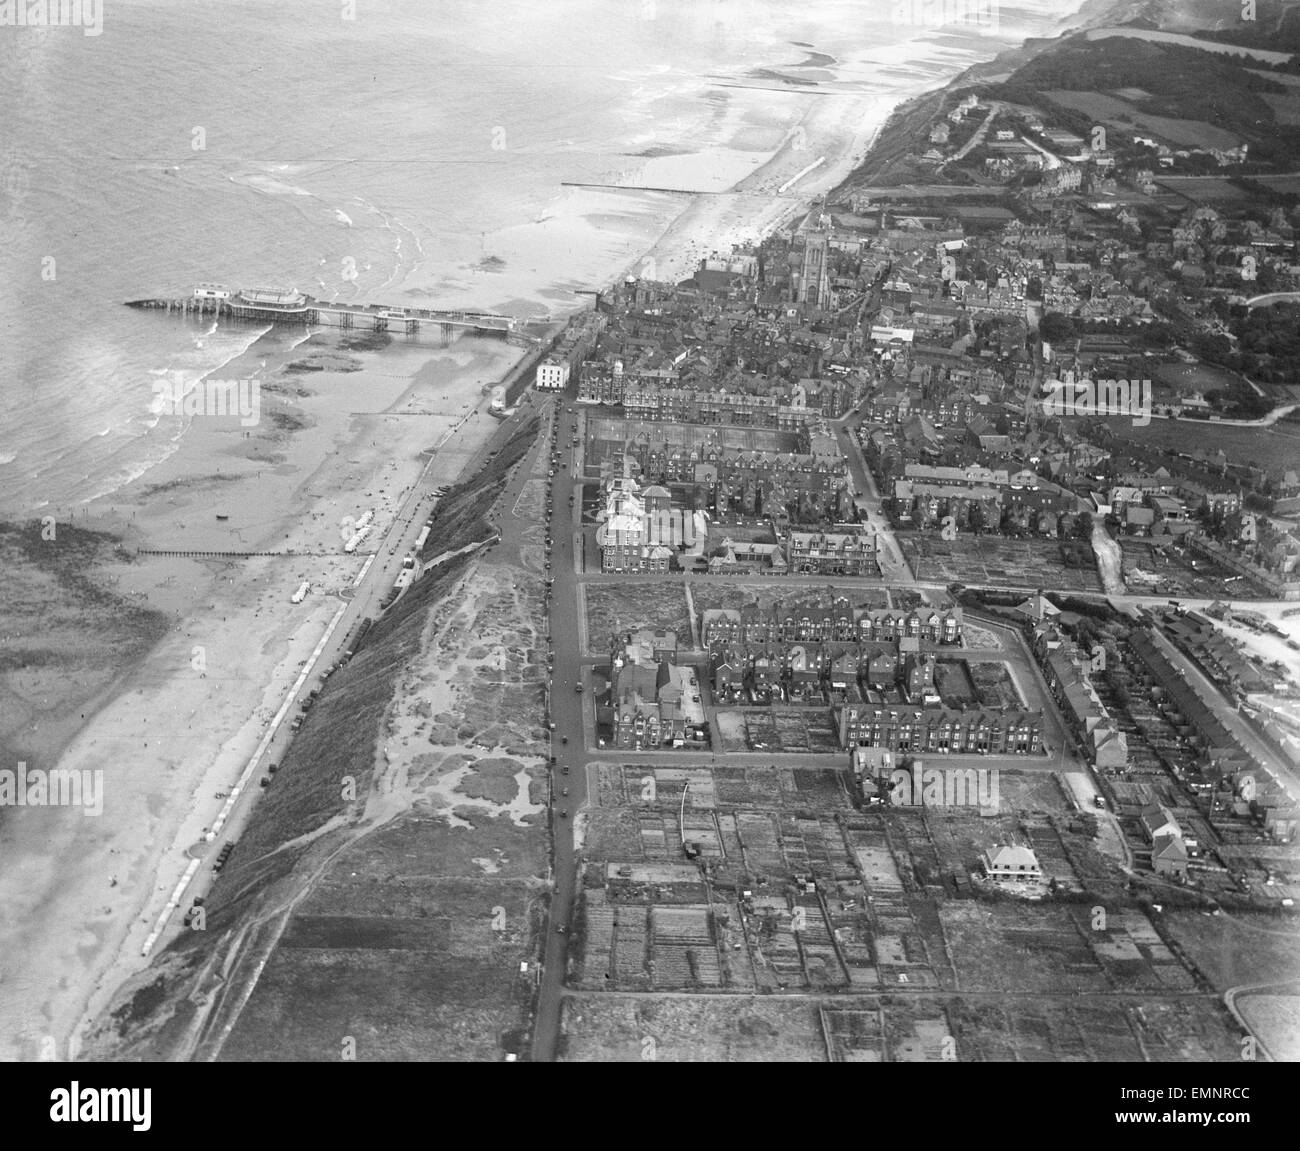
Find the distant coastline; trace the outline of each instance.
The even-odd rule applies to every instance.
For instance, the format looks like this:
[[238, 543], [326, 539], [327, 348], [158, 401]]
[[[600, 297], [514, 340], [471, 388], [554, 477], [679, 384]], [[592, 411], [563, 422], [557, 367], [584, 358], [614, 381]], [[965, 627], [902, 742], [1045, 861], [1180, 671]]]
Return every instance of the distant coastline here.
[[[867, 129], [836, 140], [828, 133], [802, 137], [797, 166], [785, 147], [774, 152], [760, 168], [728, 189], [732, 196], [758, 199], [744, 211], [729, 203], [727, 192], [699, 197], [669, 224], [654, 245], [627, 266], [619, 278], [635, 275], [647, 265], [660, 274], [643, 277], [679, 281], [690, 277], [702, 259], [712, 254], [727, 255], [734, 246], [757, 243], [780, 230], [822, 198], [836, 200], [852, 187], [877, 180], [887, 183], [890, 163], [915, 151], [921, 125], [927, 127], [948, 93], [1015, 67], [1066, 36], [1090, 27], [1108, 24], [1127, 15], [1127, 0], [1086, 0], [1073, 13], [1061, 16], [1059, 32], [1050, 37], [1030, 36], [1017, 45], [1007, 45], [987, 59], [971, 63], [954, 76], [898, 98], [864, 94], [862, 99], [876, 104], [866, 115]], [[783, 82], [800, 95], [837, 95], [847, 104], [856, 104], [841, 90], [823, 89], [783, 74], [783, 70], [830, 66], [836, 58], [813, 50], [805, 42], [791, 42], [811, 52], [800, 64], [752, 70], [749, 75]], [[817, 189], [795, 190], [785, 201], [763, 203], [756, 194], [780, 185], [774, 176], [792, 177], [824, 148], [828, 162], [811, 182]]]

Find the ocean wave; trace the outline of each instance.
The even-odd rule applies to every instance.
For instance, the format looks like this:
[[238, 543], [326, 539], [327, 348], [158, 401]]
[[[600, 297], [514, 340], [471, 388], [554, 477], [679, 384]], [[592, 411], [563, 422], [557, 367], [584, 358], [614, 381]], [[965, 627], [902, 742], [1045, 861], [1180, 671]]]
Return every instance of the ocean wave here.
[[269, 176], [257, 174], [258, 175], [226, 175], [230, 182], [272, 195], [288, 195], [310, 197], [314, 194], [303, 188], [276, 180]]
[[162, 446], [155, 457], [126, 464], [111, 472], [93, 489], [91, 494], [76, 502], [84, 505], [91, 504], [106, 499], [134, 482], [155, 467], [169, 459], [180, 448], [180, 444], [176, 439]]
[[[121, 395], [113, 402], [123, 406], [128, 418], [92, 432], [58, 456], [48, 470], [66, 476], [89, 456], [106, 462], [105, 449], [116, 465], [111, 472], [101, 478], [91, 473], [75, 473], [93, 482], [92, 495], [73, 497], [82, 503], [102, 500], [131, 483], [176, 452], [191, 422], [180, 415], [169, 415], [158, 392], [151, 382], [147, 399], [143, 394], [132, 400]], [[218, 329], [203, 346], [185, 349], [170, 358], [164, 366], [145, 369], [145, 375], [156, 379], [170, 377], [175, 381], [169, 395], [183, 397], [239, 357], [269, 330], [269, 326], [250, 330]], [[111, 436], [116, 438], [105, 448], [87, 452], [88, 444], [102, 443]]]

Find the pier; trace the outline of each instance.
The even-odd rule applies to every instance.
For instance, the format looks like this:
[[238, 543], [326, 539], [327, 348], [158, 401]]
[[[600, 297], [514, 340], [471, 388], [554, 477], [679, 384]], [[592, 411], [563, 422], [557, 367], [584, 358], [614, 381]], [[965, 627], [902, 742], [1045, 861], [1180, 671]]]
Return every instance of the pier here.
[[515, 317], [467, 310], [443, 310], [375, 304], [354, 304], [326, 302], [290, 289], [228, 289], [220, 285], [200, 284], [189, 297], [128, 299], [125, 306], [141, 309], [156, 309], [180, 315], [290, 325], [335, 327], [358, 332], [390, 332], [394, 334], [417, 335], [424, 331], [434, 332], [446, 342], [461, 334], [509, 340], [514, 334]]

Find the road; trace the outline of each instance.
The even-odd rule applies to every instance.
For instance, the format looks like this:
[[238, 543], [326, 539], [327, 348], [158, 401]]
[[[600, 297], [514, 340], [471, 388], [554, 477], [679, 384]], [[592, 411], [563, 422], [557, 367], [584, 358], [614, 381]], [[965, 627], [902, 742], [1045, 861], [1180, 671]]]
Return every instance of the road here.
[[1001, 102], [993, 101], [990, 105], [990, 110], [986, 118], [971, 137], [960, 149], [938, 166], [936, 170], [936, 175], [941, 173], [948, 164], [960, 161], [973, 149], [982, 143], [989, 129], [1004, 106]]
[[1044, 169], [1050, 171], [1060, 168], [1064, 163], [1060, 157], [1046, 149], [1027, 136], [1021, 135], [1019, 140], [1033, 149], [1045, 158]]
[[1109, 535], [1100, 516], [1093, 516], [1091, 542], [1097, 561], [1099, 574], [1104, 588], [1108, 595], [1122, 595], [1125, 587], [1122, 572], [1122, 550], [1119, 544]]
[[[555, 580], [549, 605], [549, 625], [554, 665], [548, 697], [549, 719], [555, 726], [551, 736], [551, 750], [558, 763], [552, 773], [552, 900], [542, 948], [542, 971], [537, 1000], [532, 1055], [533, 1061], [554, 1061], [560, 1032], [561, 999], [566, 972], [578, 859], [574, 841], [574, 821], [586, 799], [583, 711], [593, 698], [589, 690], [579, 695], [574, 688], [583, 674], [578, 615], [576, 571], [581, 554], [581, 500], [573, 473], [578, 454], [572, 444], [574, 421], [583, 426], [585, 418], [574, 410], [571, 392], [565, 405], [555, 404], [556, 447], [566, 467], [556, 467], [551, 490], [554, 494], [553, 515], [546, 528], [554, 544], [548, 576]], [[539, 438], [539, 451], [551, 451], [550, 433]], [[559, 794], [563, 787], [569, 787], [569, 797]], [[567, 808], [568, 818], [558, 815]]]
[[861, 407], [832, 424], [858, 496], [856, 505], [867, 514], [867, 522], [877, 534], [878, 554], [882, 579], [911, 584], [912, 574], [903, 556], [883, 509], [881, 495], [865, 459], [857, 434], [858, 427], [865, 420], [865, 413]]

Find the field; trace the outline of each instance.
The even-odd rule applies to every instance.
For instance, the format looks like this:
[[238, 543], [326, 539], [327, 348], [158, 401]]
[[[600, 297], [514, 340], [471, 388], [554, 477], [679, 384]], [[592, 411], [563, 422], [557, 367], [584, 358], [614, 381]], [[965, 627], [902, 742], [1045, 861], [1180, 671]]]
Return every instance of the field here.
[[774, 707], [769, 709], [757, 708], [715, 712], [715, 726], [721, 750], [727, 752], [769, 751], [779, 753], [811, 753], [836, 754], [840, 752], [838, 737], [827, 708], [784, 708]]
[[[595, 781], [579, 926], [572, 941], [574, 967], [563, 1022], [565, 1059], [606, 1060], [1057, 1061], [1210, 1061], [1233, 1057], [1237, 1031], [1215, 996], [1196, 997], [1197, 983], [1147, 915], [1120, 898], [1122, 877], [1073, 826], [1064, 792], [1052, 775], [1004, 773], [998, 816], [982, 817], [976, 809], [852, 809], [839, 772], [757, 767], [665, 767], [601, 765]], [[1070, 904], [973, 894], [967, 875], [978, 870], [981, 852], [1012, 837], [1032, 843], [1047, 875], [1069, 890], [1090, 884], [1094, 899]], [[707, 862], [708, 881], [683, 852], [683, 838]], [[754, 998], [782, 990], [807, 992], [805, 1000]], [[707, 1000], [680, 993], [712, 991]]]
[[1287, 93], [1261, 93], [1261, 97], [1272, 109], [1277, 122], [1282, 125], [1291, 126], [1300, 124], [1300, 97]]
[[[845, 771], [755, 765], [671, 767], [603, 763], [594, 769], [579, 912], [570, 941], [571, 972], [563, 1019], [562, 1058], [575, 1061], [1106, 1061], [1201, 1062], [1234, 1058], [1239, 1032], [1217, 997], [1205, 991], [1156, 923], [1124, 894], [1124, 874], [1097, 850], [1092, 821], [1078, 818], [1057, 776], [1046, 772], [999, 772], [995, 811], [985, 816], [976, 806], [854, 808]], [[1042, 883], [1036, 899], [1015, 898], [979, 879], [982, 852], [1013, 839], [1032, 845], [1046, 876], [1060, 891], [1088, 894], [1056, 900]], [[1286, 1011], [1261, 1001], [1256, 1007], [1284, 1019]], [[801, 991], [807, 998], [763, 997]]]
[[1264, 175], [1257, 177], [1260, 183], [1274, 191], [1293, 194], [1300, 193], [1300, 175], [1291, 174], [1283, 175]]
[[1158, 547], [1147, 540], [1136, 538], [1120, 538], [1123, 576], [1131, 592], [1188, 596], [1194, 598], [1246, 598], [1260, 592], [1249, 580], [1239, 578], [1224, 582], [1236, 574], [1204, 557], [1193, 557], [1171, 547]]
[[1059, 106], [1083, 112], [1098, 123], [1109, 125], [1115, 133], [1131, 132], [1135, 129], [1150, 132], [1175, 145], [1227, 149], [1235, 148], [1241, 141], [1237, 135], [1204, 121], [1172, 118], [1146, 114], [1136, 105], [1102, 93], [1082, 91], [1052, 90], [1042, 94]]
[[1295, 467], [1300, 455], [1300, 430], [1282, 421], [1272, 427], [1243, 427], [1217, 422], [1155, 419], [1147, 427], [1136, 427], [1124, 419], [1107, 420], [1109, 429], [1119, 439], [1128, 440], [1145, 447], [1176, 452], [1189, 452], [1198, 447], [1210, 447], [1212, 451], [1223, 450], [1231, 464], [1255, 463], [1271, 476], [1280, 477], [1285, 470]]
[[996, 536], [965, 536], [953, 541], [944, 541], [936, 534], [899, 533], [898, 538], [910, 567], [919, 581], [956, 582], [997, 587], [1052, 587], [1067, 591], [1100, 591], [1102, 586], [1089, 545], [1080, 541], [1059, 541], [1048, 539], [1015, 540]]
[[1227, 388], [1242, 381], [1240, 377], [1224, 369], [1206, 364], [1195, 364], [1169, 363], [1160, 365], [1154, 373], [1155, 382], [1175, 389], [1180, 393], [1204, 392], [1209, 390]]
[[981, 651], [994, 650], [1002, 650], [1003, 646], [1001, 638], [991, 630], [966, 621], [963, 626], [963, 646], [968, 649]]
[[588, 415], [586, 426], [587, 465], [597, 465], [604, 459], [616, 453], [621, 455], [626, 444], [635, 437], [645, 435], [654, 443], [690, 449], [700, 444], [738, 451], [793, 452], [797, 446], [797, 435], [793, 432], [770, 429], [729, 425], [697, 425], [679, 422], [663, 422]]
[[966, 902], [945, 904], [939, 912], [948, 945], [964, 991], [1035, 991], [1058, 994], [1098, 994], [1113, 990], [1159, 995], [1195, 990], [1193, 978], [1166, 946], [1145, 914], [1135, 909], [1108, 909], [1105, 919], [1095, 918], [1087, 905], [1038, 906], [1009, 902], [997, 903]]
[[1175, 911], [1167, 914], [1165, 925], [1171, 937], [1217, 990], [1225, 991], [1233, 987], [1300, 979], [1300, 931], [1291, 921], [1268, 915], [1236, 912], [1233, 916], [1208, 916], [1192, 911]]
[[[827, 577], [827, 584], [821, 587], [804, 585], [782, 585], [779, 581], [748, 585], [714, 584], [697, 581], [692, 584], [691, 593], [697, 615], [705, 610], [722, 609], [736, 610], [756, 602], [768, 604], [777, 599], [787, 609], [831, 607], [831, 590], [847, 597], [854, 608], [882, 608], [890, 606], [888, 589], [853, 586], [842, 582], [837, 586], [833, 577]], [[896, 599], [892, 606], [902, 606]], [[903, 593], [893, 591], [895, 598]]]
[[564, 1000], [560, 1059], [565, 1062], [795, 1062], [826, 1061], [816, 1004], [812, 1000], [797, 1003], [749, 998], [725, 1001], [680, 999], [666, 1000], [653, 997], [608, 999], [591, 996]]
[[927, 1062], [1114, 1062], [1227, 1060], [1234, 1057], [1224, 1035], [1221, 1010], [1213, 1003], [1165, 998], [1144, 999], [1140, 1006], [1098, 997], [992, 1001], [949, 994], [911, 995], [867, 995], [853, 1000], [812, 997], [797, 1003], [746, 996], [720, 1000], [663, 999], [650, 995], [604, 1000], [597, 996], [571, 997], [565, 1001], [563, 1060], [579, 1062]]
[[969, 668], [965, 661], [944, 659], [936, 663], [936, 687], [945, 707], [957, 709], [973, 706], [976, 700], [975, 688], [970, 675]]
[[692, 647], [692, 628], [683, 586], [677, 581], [651, 580], [653, 581], [589, 583], [582, 587], [585, 593], [588, 649], [607, 654], [612, 634], [641, 628], [676, 631], [679, 648], [686, 649]]
[[1250, 199], [1250, 193], [1223, 177], [1205, 177], [1156, 175], [1155, 182], [1158, 186], [1200, 205], [1241, 203]]
[[959, 659], [939, 659], [936, 664], [936, 687], [945, 707], [958, 708], [1022, 709], [1025, 705], [1005, 664], [990, 661], [970, 662]]
[[[401, 820], [341, 855], [291, 917], [221, 1055], [222, 1060], [288, 1059], [313, 1062], [338, 1061], [344, 1036], [354, 1037], [356, 1061], [375, 1062], [427, 1057], [465, 1061], [498, 1061], [527, 1014], [531, 988], [517, 976], [519, 962], [534, 959], [540, 911], [529, 874], [545, 868], [544, 852], [532, 853], [510, 820], [480, 819], [477, 826], [449, 831], [442, 820]], [[479, 878], [438, 874], [441, 869], [481, 871], [467, 857], [489, 860], [500, 874]]]

